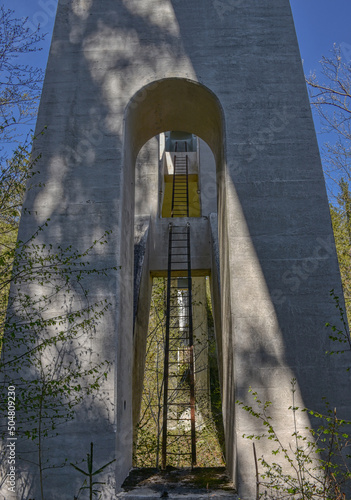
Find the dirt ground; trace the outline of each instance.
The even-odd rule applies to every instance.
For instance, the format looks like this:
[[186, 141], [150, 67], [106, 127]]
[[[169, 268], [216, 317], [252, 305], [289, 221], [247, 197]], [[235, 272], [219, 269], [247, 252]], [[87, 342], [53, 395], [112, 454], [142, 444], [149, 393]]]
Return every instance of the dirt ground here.
[[178, 469], [169, 467], [165, 470], [160, 470], [149, 468], [137, 468], [132, 470], [122, 486], [125, 491], [130, 491], [136, 488], [147, 488], [160, 493], [164, 492], [175, 493], [180, 492], [184, 494], [188, 491], [190, 493], [205, 493], [210, 491], [219, 490], [235, 493], [233, 486], [228, 477], [224, 468], [200, 468], [186, 469], [188, 468]]

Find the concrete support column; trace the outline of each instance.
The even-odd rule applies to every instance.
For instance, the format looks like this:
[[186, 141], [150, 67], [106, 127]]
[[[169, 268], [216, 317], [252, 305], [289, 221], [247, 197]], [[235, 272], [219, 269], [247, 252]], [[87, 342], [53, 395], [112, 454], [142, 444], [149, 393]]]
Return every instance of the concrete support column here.
[[[114, 230], [106, 245], [94, 250], [90, 264], [95, 267], [116, 267], [118, 271], [88, 282], [92, 299], [106, 298], [112, 305], [95, 331], [79, 348], [88, 346], [87, 367], [91, 358], [109, 360], [110, 368], [99, 399], [83, 401], [73, 421], [60, 427], [60, 436], [47, 445], [49, 457], [59, 455], [73, 462], [85, 457], [91, 440], [96, 444], [96, 459], [99, 466], [115, 458], [114, 466], [104, 471], [104, 500], [113, 499], [132, 463], [132, 406], [135, 167], [139, 151], [152, 138], [164, 131], [183, 131], [197, 135], [211, 148], [216, 164], [219, 274], [207, 219], [198, 219], [199, 248], [210, 264], [214, 300], [221, 306], [216, 315], [222, 388], [227, 465], [243, 499], [254, 497], [254, 470], [251, 447], [242, 435], [259, 429], [256, 424], [236, 410], [236, 398], [249, 402], [248, 389], [250, 385], [273, 403], [277, 426], [287, 441], [291, 435], [287, 422], [288, 407], [291, 403], [290, 379], [296, 377], [298, 403], [319, 410], [322, 395], [340, 409], [340, 417], [350, 418], [351, 402], [343, 369], [347, 362], [343, 357], [325, 358], [325, 352], [330, 346], [324, 323], [339, 323], [328, 290], [342, 291], [324, 182], [290, 7], [288, 0], [226, 2], [175, 0], [118, 1], [112, 0], [60, 0], [38, 119], [35, 150], [42, 155], [35, 169], [40, 171], [27, 194], [20, 229], [20, 239], [25, 239], [50, 217], [49, 227], [37, 237], [39, 243], [62, 245], [84, 250], [107, 230]], [[47, 492], [51, 500], [71, 498], [79, 481], [73, 468], [47, 470]], [[24, 497], [38, 497], [34, 468], [23, 462], [22, 471], [28, 481]], [[164, 252], [164, 238], [150, 244], [150, 267]], [[164, 235], [163, 224], [151, 223], [151, 233]], [[140, 195], [136, 203], [143, 213], [148, 203]], [[261, 444], [259, 454], [270, 454], [270, 443]], [[74, 291], [76, 303], [85, 298], [78, 289]], [[153, 187], [146, 197], [152, 199]]]

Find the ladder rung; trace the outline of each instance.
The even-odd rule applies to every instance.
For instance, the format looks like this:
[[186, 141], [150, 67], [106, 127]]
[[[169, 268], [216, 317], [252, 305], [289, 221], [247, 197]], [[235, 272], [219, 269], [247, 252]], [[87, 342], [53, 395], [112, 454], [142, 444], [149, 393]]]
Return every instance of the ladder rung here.
[[171, 455], [184, 456], [189, 456], [187, 455], [191, 456], [192, 454], [193, 453], [187, 452], [183, 452], [179, 453], [175, 452], [168, 452], [167, 450], [167, 455]]
[[[180, 388], [175, 388], [177, 389], [173, 389], [172, 392], [173, 394], [177, 392], [190, 392], [190, 389], [188, 388], [184, 389]], [[190, 408], [190, 404], [189, 402], [189, 406]]]
[[[167, 421], [178, 422], [192, 422], [192, 418], [175, 418], [170, 415], [192, 408], [190, 401], [180, 403], [178, 399], [189, 399], [190, 392], [194, 390], [194, 381], [190, 364], [191, 350], [193, 346], [189, 346], [189, 337], [192, 333], [191, 274], [188, 278], [188, 287], [180, 288], [175, 281], [170, 282], [176, 271], [181, 271], [191, 264], [190, 247], [190, 237], [189, 226], [185, 226], [179, 225], [170, 227], [169, 238], [169, 258], [167, 291], [167, 353], [169, 370], [165, 375], [170, 381], [170, 386], [165, 385], [164, 402], [163, 454], [165, 462], [167, 454], [180, 457], [185, 456], [191, 457], [194, 463], [195, 436], [193, 430], [180, 434], [173, 434], [167, 427]], [[174, 155], [174, 168], [171, 217], [189, 217], [189, 195], [188, 156], [178, 158]], [[191, 446], [191, 452], [167, 452], [167, 443], [175, 444], [186, 449]], [[175, 302], [181, 297], [184, 304]], [[191, 378], [189, 388], [187, 379], [189, 374]], [[180, 388], [172, 388], [171, 385], [180, 385]], [[183, 314], [177, 314], [181, 307]], [[175, 398], [179, 402], [170, 402]]]
[[190, 406], [190, 404], [188, 403], [168, 403], [168, 407], [177, 406], [185, 406], [189, 408]]
[[[171, 340], [174, 340], [188, 342], [189, 342], [189, 338], [177, 337]], [[179, 347], [179, 349], [181, 348], [185, 348], [183, 347], [187, 348], [190, 346], [186, 345], [185, 346]], [[173, 352], [175, 352], [174, 350]]]
[[[191, 421], [191, 418], [168, 418], [168, 420], [175, 421]], [[173, 437], [173, 434], [172, 435]]]
[[[188, 349], [193, 346], [186, 345], [182, 345], [184, 346], [177, 346], [177, 348], [175, 349], [170, 349], [170, 352], [173, 352], [184, 351]], [[182, 338], [180, 338], [176, 337], [178, 338], [174, 340], [185, 340]], [[190, 339], [184, 339], [188, 341]]]
[[176, 434], [170, 433], [169, 437], [173, 438], [174, 437], [179, 437], [187, 439], [185, 438], [189, 437], [185, 434]]
[[[170, 349], [169, 352], [177, 352], [177, 353], [179, 352], [178, 349]], [[181, 365], [188, 364], [186, 363], [182, 363], [179, 361], [177, 361], [177, 364]], [[188, 349], [192, 346], [186, 346], [182, 348], [183, 350], [186, 349]], [[185, 374], [183, 373], [181, 373], [177, 375], [177, 377], [181, 377]]]
[[[179, 337], [177, 336], [174, 340], [182, 341], [187, 342], [189, 341], [189, 338], [187, 337]], [[188, 347], [188, 345], [184, 346], [187, 347]]]

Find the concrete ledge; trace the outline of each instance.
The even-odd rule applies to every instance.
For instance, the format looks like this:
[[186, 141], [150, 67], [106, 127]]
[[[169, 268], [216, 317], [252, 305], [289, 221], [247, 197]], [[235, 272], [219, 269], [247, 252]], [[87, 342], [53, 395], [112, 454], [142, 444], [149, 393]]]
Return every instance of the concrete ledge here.
[[157, 219], [152, 228], [152, 233], [150, 257], [150, 263], [149, 265], [151, 274], [155, 276], [160, 275], [166, 275], [168, 262], [168, 231], [170, 220], [174, 226], [185, 226], [189, 221], [191, 234], [191, 250], [192, 272], [192, 276], [201, 276], [209, 274], [211, 267], [210, 244], [210, 237], [208, 227], [208, 221], [207, 217], [195, 218], [187, 218], [164, 219]]
[[148, 488], [141, 488], [139, 489], [135, 489], [131, 491], [118, 494], [116, 498], [119, 499], [147, 500], [154, 499], [163, 498], [171, 500], [175, 499], [198, 500], [215, 500], [219, 499], [234, 500], [239, 500], [238, 495], [225, 491], [212, 491], [197, 493], [190, 493], [187, 487], [182, 494], [182, 492], [173, 493], [166, 490], [158, 492]]

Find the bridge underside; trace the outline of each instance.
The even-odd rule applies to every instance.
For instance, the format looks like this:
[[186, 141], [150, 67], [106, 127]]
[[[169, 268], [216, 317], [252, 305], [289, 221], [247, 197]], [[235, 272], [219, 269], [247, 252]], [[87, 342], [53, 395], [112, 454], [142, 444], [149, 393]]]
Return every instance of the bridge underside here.
[[[91, 252], [91, 268], [114, 268], [118, 271], [85, 280], [91, 302], [106, 300], [110, 305], [94, 332], [85, 332], [71, 347], [70, 356], [79, 354], [86, 371], [98, 360], [110, 362], [106, 377], [102, 377], [99, 395], [86, 397], [75, 410], [74, 418], [60, 426], [59, 435], [45, 442], [45, 452], [50, 464], [81, 463], [94, 440], [94, 456], [99, 466], [115, 460], [99, 477], [104, 484], [103, 500], [113, 500], [132, 464], [133, 434], [133, 409], [140, 399], [142, 338], [150, 304], [151, 277], [167, 270], [167, 220], [158, 219], [161, 188], [158, 170], [148, 176], [138, 168], [138, 153], [150, 139], [168, 131], [183, 131], [203, 139], [215, 160], [215, 174], [202, 181], [201, 189], [209, 200], [216, 184], [216, 210], [208, 210], [197, 220], [188, 218], [192, 229], [192, 272], [211, 276], [222, 393], [227, 467], [244, 500], [255, 496], [255, 471], [251, 444], [241, 436], [262, 431], [259, 425], [236, 408], [237, 398], [250, 405], [249, 386], [265, 400], [272, 401], [272, 417], [283, 440], [288, 443], [293, 432], [287, 424], [288, 408], [291, 404], [291, 378], [296, 378], [296, 405], [323, 411], [322, 396], [326, 398], [342, 418], [350, 419], [351, 403], [344, 371], [349, 363], [343, 355], [325, 358], [325, 351], [332, 349], [324, 323], [341, 324], [329, 295], [332, 287], [341, 298], [341, 284], [322, 169], [290, 7], [288, 0], [222, 2], [177, 0], [107, 1], [89, 0], [82, 3], [60, 0], [37, 124], [34, 155], [41, 154], [35, 169], [39, 171], [27, 193], [18, 238], [26, 242], [49, 217], [48, 227], [37, 234], [38, 245], [75, 248], [82, 253], [107, 230], [112, 231], [107, 244]], [[40, 497], [37, 461], [37, 443], [26, 440], [24, 434], [18, 438], [18, 498]], [[71, 499], [82, 484], [73, 466], [48, 468], [45, 472], [46, 491], [51, 500]], [[87, 299], [78, 285], [72, 290], [72, 303], [62, 296], [45, 311], [55, 316], [68, 304], [79, 305]], [[147, 186], [156, 204], [149, 210], [145, 196], [136, 189], [140, 183]], [[271, 455], [271, 442], [259, 441], [258, 455]], [[28, 285], [28, 294], [36, 297], [39, 284]], [[54, 366], [53, 355], [49, 353], [44, 366]], [[12, 500], [7, 490], [2, 489], [0, 499]], [[303, 428], [310, 423], [305, 413], [300, 423]], [[55, 336], [55, 328], [48, 328], [46, 334]]]

